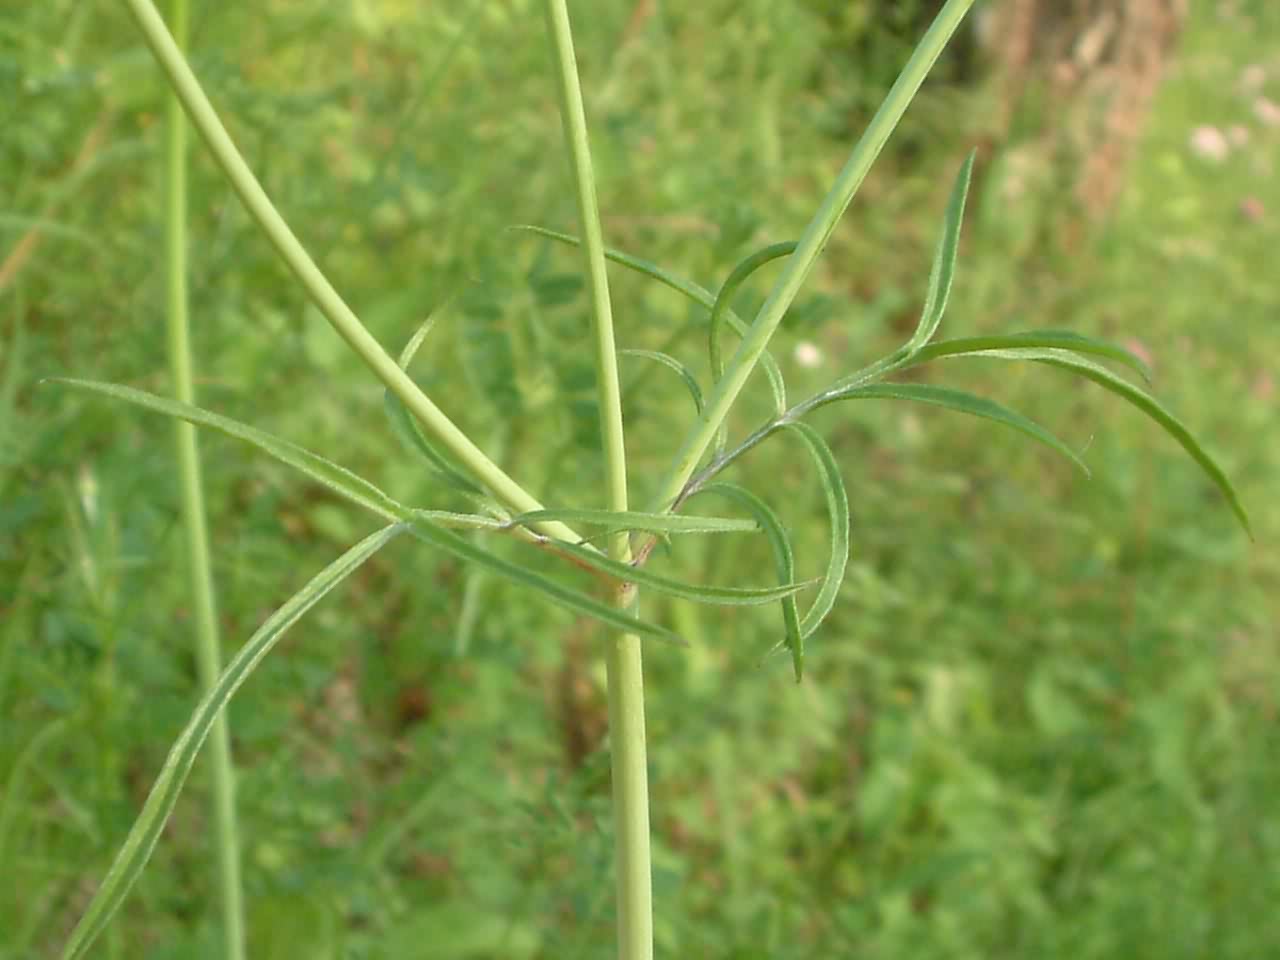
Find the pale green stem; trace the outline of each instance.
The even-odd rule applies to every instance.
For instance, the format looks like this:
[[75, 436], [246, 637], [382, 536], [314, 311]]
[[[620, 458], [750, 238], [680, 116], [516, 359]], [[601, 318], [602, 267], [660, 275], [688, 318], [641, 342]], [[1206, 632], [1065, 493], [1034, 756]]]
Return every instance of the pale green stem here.
[[[613, 803], [615, 832], [618, 957], [622, 960], [650, 960], [653, 952], [651, 870], [643, 679], [640, 638], [630, 634], [618, 634], [608, 645], [607, 660]], [[547, 23], [554, 54], [563, 123], [571, 160], [591, 298], [599, 406], [607, 482], [608, 509], [616, 511], [628, 510], [625, 447], [618, 370], [604, 248], [581, 93], [566, 0], [546, 0]], [[628, 534], [620, 530], [609, 539], [609, 556], [624, 563], [631, 560]], [[636, 591], [623, 588], [617, 599], [619, 607], [636, 609]]]
[[[186, 125], [178, 99], [171, 94], [166, 100], [165, 199], [166, 286], [168, 348], [174, 399], [195, 405], [189, 331], [187, 283], [186, 232], [187, 208]], [[196, 428], [191, 423], [175, 421], [175, 440], [181, 491], [181, 512], [186, 535], [189, 582], [194, 606], [195, 649], [201, 690], [207, 693], [217, 682], [221, 669], [218, 628]], [[245, 960], [244, 916], [236, 817], [234, 771], [226, 716], [219, 715], [210, 732], [210, 762], [212, 766], [214, 831], [221, 893], [223, 953], [230, 960]], [[173, 33], [179, 49], [185, 47], [188, 30], [188, 0], [173, 0]]]
[[[434, 404], [376, 341], [322, 273], [278, 212], [233, 143], [151, 0], [125, 0], [145, 39], [195, 127], [246, 208], [322, 314], [377, 377], [404, 403], [428, 432], [505, 505], [518, 513], [542, 509], [542, 505], [491, 460]], [[540, 525], [538, 530], [549, 537], [577, 542], [582, 538], [562, 522], [551, 521]]]
[[796, 250], [786, 261], [782, 272], [696, 421], [682, 443], [659, 487], [650, 509], [654, 512], [671, 507], [689, 480], [746, 381], [823, 250], [833, 230], [932, 67], [975, 0], [948, 0], [915, 50], [800, 239]]

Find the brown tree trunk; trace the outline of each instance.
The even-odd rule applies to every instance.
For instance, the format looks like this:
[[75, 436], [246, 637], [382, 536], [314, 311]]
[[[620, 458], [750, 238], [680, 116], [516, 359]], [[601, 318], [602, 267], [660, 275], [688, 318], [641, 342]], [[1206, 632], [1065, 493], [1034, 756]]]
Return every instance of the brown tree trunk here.
[[990, 11], [981, 29], [983, 42], [998, 66], [1000, 95], [995, 134], [1003, 139], [1034, 91], [1041, 116], [1041, 142], [1048, 156], [1070, 171], [1073, 191], [1085, 220], [1099, 220], [1110, 210], [1123, 184], [1126, 167], [1187, 12], [1187, 0], [1004, 0]]

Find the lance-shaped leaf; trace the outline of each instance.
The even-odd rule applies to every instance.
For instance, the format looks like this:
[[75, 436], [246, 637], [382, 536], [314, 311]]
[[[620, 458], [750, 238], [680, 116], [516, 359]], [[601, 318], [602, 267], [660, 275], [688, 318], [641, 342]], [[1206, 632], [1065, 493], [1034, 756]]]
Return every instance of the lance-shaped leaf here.
[[684, 383], [690, 394], [694, 404], [696, 412], [700, 414], [703, 410], [704, 402], [702, 391], [696, 378], [686, 365], [671, 355], [658, 351], [635, 349], [619, 349], [617, 355], [648, 359], [667, 367], [676, 373]]
[[404, 528], [396, 523], [365, 538], [324, 569], [270, 616], [235, 656], [210, 690], [201, 700], [186, 727], [174, 743], [138, 817], [104, 879], [70, 937], [61, 956], [66, 960], [83, 957], [133, 887], [150, 857], [171, 814], [200, 749], [220, 712], [289, 628], [326, 595]]
[[1110, 370], [1086, 358], [1062, 350], [1025, 348], [1020, 349], [972, 351], [962, 355], [1037, 362], [1067, 370], [1092, 381], [1123, 398], [1161, 426], [1188, 453], [1225, 497], [1230, 508], [1251, 539], [1253, 535], [1249, 518], [1233, 486], [1222, 468], [1209, 454], [1180, 419], [1146, 391], [1120, 377]]
[[[1152, 378], [1150, 369], [1146, 362], [1126, 348], [1107, 341], [1067, 331], [1044, 330], [997, 335], [987, 335], [950, 339], [932, 343], [921, 349], [904, 367], [920, 365], [935, 359], [969, 354], [990, 355], [988, 351], [1031, 349], [1039, 348], [1067, 350], [1076, 353], [1096, 356], [1122, 363], [1139, 374], [1149, 384]], [[1037, 359], [1029, 355], [1021, 359]]]
[[746, 532], [759, 532], [759, 526], [751, 520], [732, 518], [706, 517], [677, 514], [658, 514], [635, 511], [619, 512], [604, 510], [564, 508], [535, 511], [517, 515], [511, 518], [508, 524], [525, 526], [551, 520], [605, 527], [607, 532], [640, 531], [670, 534], [700, 534]]
[[[652, 262], [606, 246], [604, 253], [607, 259], [656, 281], [709, 309], [715, 308], [716, 297], [705, 288], [685, 278], [679, 276]], [[765, 352], [762, 356], [761, 363], [773, 393], [776, 407], [781, 410], [786, 408], [786, 392], [781, 370], [771, 354]], [[532, 225], [519, 225], [511, 229], [527, 232], [573, 246], [580, 245], [580, 240], [575, 236]], [[739, 336], [745, 335], [748, 327], [732, 309], [726, 309], [724, 319]]]
[[[700, 487], [693, 496], [705, 493], [716, 493], [733, 500], [753, 515], [765, 533], [770, 545], [779, 582], [785, 584], [794, 581], [795, 575], [794, 553], [788, 536], [776, 514], [762, 499], [742, 487], [730, 483], [716, 482]], [[803, 675], [803, 640], [796, 599], [793, 594], [781, 598], [785, 636], [781, 644], [791, 651], [796, 683], [800, 682]]]
[[847, 494], [837, 462], [829, 446], [818, 432], [805, 423], [788, 423], [788, 428], [798, 434], [808, 449], [818, 470], [826, 501], [830, 528], [831, 548], [827, 567], [819, 592], [801, 625], [801, 636], [806, 639], [815, 632], [833, 608], [845, 575], [850, 545], [850, 514]]
[[1029, 419], [991, 400], [957, 389], [932, 385], [883, 383], [830, 391], [819, 395], [805, 405], [805, 412], [830, 403], [845, 400], [880, 399], [901, 399], [925, 403], [988, 419], [1012, 428], [1054, 449], [1069, 459], [1088, 476], [1090, 471], [1077, 454], [1045, 429]]

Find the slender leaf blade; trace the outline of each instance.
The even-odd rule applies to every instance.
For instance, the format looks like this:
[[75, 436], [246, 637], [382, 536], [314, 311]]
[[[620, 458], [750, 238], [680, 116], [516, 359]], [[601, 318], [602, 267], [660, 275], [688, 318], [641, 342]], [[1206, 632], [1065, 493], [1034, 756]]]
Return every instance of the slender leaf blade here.
[[821, 395], [818, 406], [842, 400], [873, 399], [899, 399], [925, 403], [988, 419], [1012, 428], [1048, 446], [1068, 458], [1088, 476], [1090, 471], [1081, 458], [1061, 441], [1032, 420], [995, 402], [968, 392], [946, 387], [918, 384], [883, 383], [850, 388]]
[[[649, 636], [679, 645], [685, 645], [685, 641], [673, 632], [655, 624], [628, 616], [618, 609], [484, 549], [455, 533], [430, 521], [423, 512], [413, 511], [407, 521], [410, 534], [422, 541], [445, 551], [462, 560], [471, 562], [514, 583], [534, 590], [553, 602], [573, 612], [592, 617], [624, 631]], [[565, 543], [555, 543], [555, 549], [570, 554], [587, 565], [608, 570], [611, 575], [617, 575], [616, 567], [630, 572], [630, 566], [609, 561], [597, 552]]]
[[939, 239], [930, 273], [926, 298], [919, 324], [904, 348], [909, 357], [927, 344], [936, 332], [945, 312], [954, 276], [964, 212], [976, 151], [971, 151], [962, 165], [952, 189], [944, 217], [943, 229]]
[[397, 523], [369, 535], [324, 569], [270, 616], [233, 658], [215, 684], [201, 700], [186, 727], [174, 743], [140, 813], [106, 875], [63, 949], [63, 960], [74, 960], [84, 956], [128, 895], [150, 857], [173, 810], [190, 770], [218, 715], [287, 630], [324, 597], [404, 528]]
[[[709, 309], [715, 308], [716, 297], [705, 288], [664, 268], [657, 264], [613, 248], [605, 247], [605, 255], [607, 259], [658, 282]], [[786, 409], [786, 390], [780, 367], [772, 356], [766, 350], [761, 359], [761, 365], [769, 382], [778, 409]], [[572, 246], [578, 246], [581, 239], [572, 235], [533, 225], [516, 225], [511, 230], [529, 233]], [[732, 309], [725, 309], [724, 320], [740, 337], [745, 335], [748, 327]]]
[[627, 348], [619, 350], [617, 355], [648, 359], [661, 364], [674, 371], [683, 381], [691, 396], [697, 413], [701, 414], [704, 404], [704, 399], [702, 391], [697, 379], [689, 368], [676, 358], [666, 353], [659, 351]]
[[1149, 384], [1152, 379], [1151, 370], [1146, 362], [1129, 350], [1114, 343], [1068, 331], [1044, 330], [995, 335], [988, 335], [949, 339], [929, 344], [920, 350], [905, 367], [919, 365], [935, 359], [972, 355], [993, 355], [989, 351], [1001, 351], [1000, 356], [1007, 359], [1039, 359], [1035, 354], [1017, 355], [1010, 352], [1015, 350], [1058, 349], [1100, 357], [1122, 363], [1137, 373]]
[[672, 596], [704, 603], [722, 605], [752, 605], [767, 604], [804, 589], [809, 583], [791, 583], [767, 587], [731, 587], [702, 584], [690, 584], [683, 581], [653, 573], [645, 567], [615, 561], [574, 544], [560, 543], [555, 547], [584, 563], [625, 583], [633, 583]]
[[805, 639], [814, 634], [833, 608], [845, 576], [850, 546], [850, 512], [847, 493], [838, 464], [829, 446], [819, 433], [806, 423], [788, 423], [788, 428], [799, 435], [808, 449], [818, 469], [824, 492], [829, 519], [831, 544], [828, 563], [819, 593], [801, 623], [801, 636]]
[[565, 508], [535, 511], [514, 516], [509, 520], [509, 525], [531, 525], [552, 520], [604, 527], [610, 532], [623, 531], [640, 531], [673, 534], [696, 534], [750, 532], [759, 532], [760, 528], [755, 522], [739, 518], [707, 517], [678, 514], [658, 514], [635, 511], [618, 512], [605, 510]]
[[[694, 494], [717, 493], [733, 500], [751, 513], [764, 531], [771, 547], [779, 583], [791, 583], [795, 578], [794, 552], [788, 534], [776, 514], [768, 504], [753, 493], [737, 485], [721, 482], [706, 484]], [[790, 594], [781, 599], [784, 627], [784, 638], [782, 643], [792, 654], [795, 679], [798, 684], [803, 678], [803, 637], [795, 594]]]
[[[400, 399], [389, 389], [384, 389], [384, 411], [396, 435], [406, 449], [422, 457], [434, 471], [448, 484], [471, 495], [483, 495], [482, 489], [453, 465], [448, 458], [436, 448]], [[433, 311], [419, 326], [407, 343], [397, 360], [398, 366], [405, 371], [435, 325], [437, 314]]]
[[[749, 255], [735, 266], [717, 294], [713, 303], [709, 320], [708, 339], [709, 356], [713, 385], [723, 377], [724, 365], [720, 350], [719, 340], [720, 328], [729, 307], [740, 288], [753, 273], [771, 261], [791, 255], [795, 250], [797, 245], [793, 240], [770, 245]], [[778, 410], [779, 414], [785, 410], [785, 397], [782, 397]]]
[[1223, 469], [1194, 436], [1186, 425], [1153, 396], [1141, 388], [1120, 377], [1109, 369], [1086, 358], [1061, 350], [1016, 349], [976, 351], [966, 355], [1039, 362], [1069, 371], [1092, 381], [1129, 402], [1164, 429], [1200, 467], [1222, 494], [1236, 518], [1251, 539], [1253, 534], [1249, 517], [1234, 487]]
[[341, 466], [288, 441], [274, 436], [242, 422], [193, 406], [123, 385], [68, 378], [52, 378], [44, 382], [55, 383], [125, 401], [148, 410], [211, 428], [232, 437], [247, 442], [349, 500], [387, 519], [401, 519], [407, 509], [370, 482]]

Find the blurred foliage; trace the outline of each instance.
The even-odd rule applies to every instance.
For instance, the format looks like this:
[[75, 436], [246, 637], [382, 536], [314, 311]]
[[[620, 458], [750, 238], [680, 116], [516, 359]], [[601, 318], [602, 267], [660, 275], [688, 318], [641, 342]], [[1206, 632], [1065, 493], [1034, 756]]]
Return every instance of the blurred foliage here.
[[[1280, 12], [1270, 3], [1197, 4], [1115, 215], [1071, 252], [1046, 244], [1039, 224], [1060, 199], [1055, 182], [998, 149], [981, 170], [947, 331], [1064, 327], [1128, 342], [1151, 355], [1159, 392], [1222, 456], [1253, 513], [1260, 547], [1245, 543], [1224, 506], [1172, 443], [1095, 389], [980, 363], [946, 367], [947, 379], [1020, 408], [1086, 451], [1095, 479], [990, 427], [892, 406], [857, 405], [818, 417], [844, 466], [853, 504], [852, 574], [796, 688], [782, 659], [758, 663], [781, 629], [774, 609], [714, 611], [646, 597], [646, 611], [695, 641], [690, 652], [653, 649], [648, 660], [659, 953], [666, 956], [1261, 957], [1279, 950], [1278, 698], [1276, 448], [1274, 247], [1280, 240], [1280, 131], [1263, 103], [1280, 103]], [[195, 696], [168, 424], [35, 382], [63, 372], [165, 390], [159, 273], [159, 81], [119, 5], [50, 0], [1, 12], [0, 260], [38, 231], [40, 244], [0, 291], [0, 812], [0, 958], [50, 957], [115, 851]], [[605, 711], [597, 629], [402, 542], [377, 558], [285, 640], [232, 707], [255, 957], [608, 957], [613, 933]], [[441, 318], [411, 370], [437, 400], [548, 503], [598, 507], [599, 467], [590, 351], [553, 351], [554, 339], [586, 343], [587, 312], [574, 253], [502, 228], [521, 221], [572, 229], [573, 209], [538, 6], [527, 1], [198, 4], [193, 63], [272, 196], [377, 337], [396, 350], [433, 308]], [[791, 1], [642, 4], [599, 2], [576, 24], [609, 241], [715, 287], [745, 252], [797, 235], [912, 38], [914, 5]], [[319, 450], [424, 507], [451, 503], [400, 450], [380, 414], [381, 392], [313, 313], [202, 153], [193, 149], [194, 312], [203, 403]], [[948, 184], [982, 118], [982, 86], [931, 83], [842, 227], [776, 344], [796, 394], [895, 346], [914, 319]], [[245, 638], [275, 605], [372, 525], [315, 488], [221, 437], [203, 436], [225, 636]], [[152, 865], [104, 942], [104, 956], [203, 957], [216, 953], [204, 777], [200, 766]], [[794, 532], [802, 577], [818, 572], [826, 549], [821, 489], [785, 438], [754, 453], [733, 478], [767, 494]], [[672, 350], [705, 372], [699, 318], [675, 295], [614, 272], [621, 345]], [[634, 499], [641, 503], [690, 412], [680, 388], [635, 366], [627, 402]], [[663, 564], [727, 584], [770, 567], [765, 544], [691, 539]], [[1209, 124], [1235, 145], [1217, 159], [1188, 149], [1194, 129]], [[769, 397], [757, 382], [734, 424], [752, 426]], [[791, 359], [801, 340], [818, 348], [817, 370]], [[767, 276], [738, 298], [743, 312], [760, 302]], [[468, 655], [454, 655], [468, 596]]]

